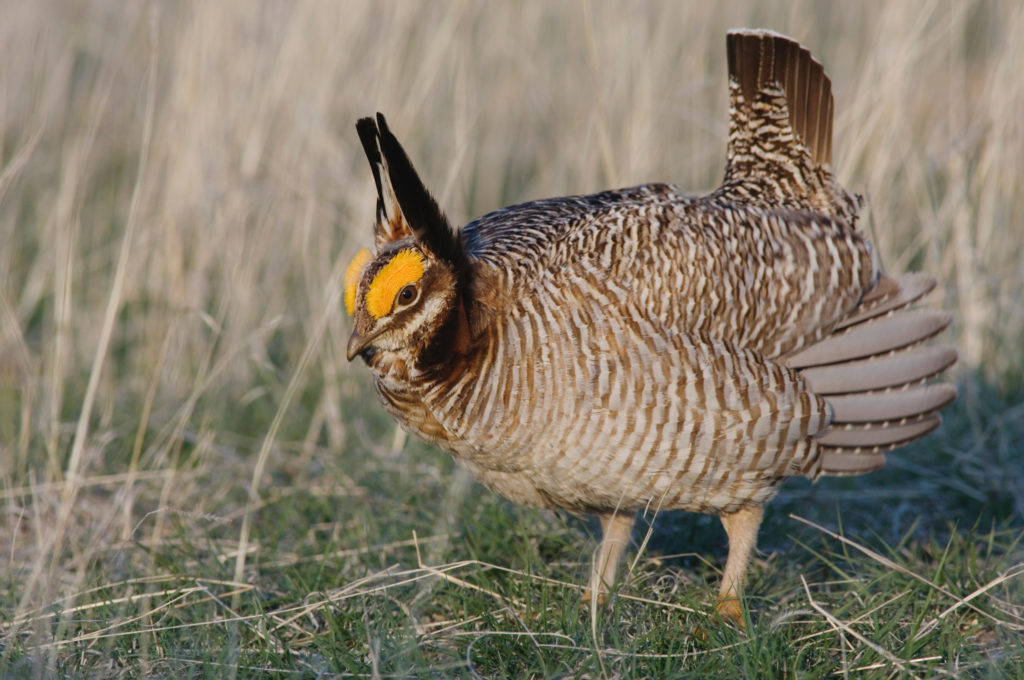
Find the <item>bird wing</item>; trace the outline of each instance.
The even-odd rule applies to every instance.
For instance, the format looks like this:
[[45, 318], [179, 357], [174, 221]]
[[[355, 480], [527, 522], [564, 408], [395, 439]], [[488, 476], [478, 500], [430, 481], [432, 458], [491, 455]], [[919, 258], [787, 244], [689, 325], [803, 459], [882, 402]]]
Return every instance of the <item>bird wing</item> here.
[[485, 216], [467, 225], [459, 235], [483, 285], [473, 286], [482, 308], [533, 294], [542, 274], [578, 276], [613, 292], [619, 302], [629, 301], [674, 331], [715, 337], [774, 357], [798, 350], [825, 337], [874, 285], [879, 275], [869, 244], [855, 228], [859, 200], [834, 182], [831, 170], [832, 95], [830, 82], [821, 65], [794, 41], [768, 31], [737, 31], [729, 33], [730, 128], [725, 182], [714, 193], [698, 199], [682, 195], [671, 185], [653, 184], [590, 195], [545, 200], [514, 206]]
[[852, 309], [877, 276], [869, 244], [840, 218], [813, 213], [725, 203], [716, 197], [687, 198], [668, 185], [648, 185], [618, 192], [537, 202], [509, 208], [472, 223], [461, 231], [476, 272], [475, 301], [503, 309], [522, 297], [540, 296], [545, 281], [562, 281], [560, 285], [579, 286], [578, 294], [607, 296], [611, 304], [639, 309], [674, 332], [713, 337], [774, 357], [795, 351], [822, 338]]

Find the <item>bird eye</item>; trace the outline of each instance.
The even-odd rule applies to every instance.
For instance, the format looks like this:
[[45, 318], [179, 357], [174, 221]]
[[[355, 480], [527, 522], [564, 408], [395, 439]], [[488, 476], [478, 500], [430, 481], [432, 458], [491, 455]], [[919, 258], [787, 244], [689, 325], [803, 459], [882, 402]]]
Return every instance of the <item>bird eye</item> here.
[[401, 289], [398, 295], [397, 303], [400, 305], [408, 305], [415, 301], [418, 295], [417, 286], [409, 284]]

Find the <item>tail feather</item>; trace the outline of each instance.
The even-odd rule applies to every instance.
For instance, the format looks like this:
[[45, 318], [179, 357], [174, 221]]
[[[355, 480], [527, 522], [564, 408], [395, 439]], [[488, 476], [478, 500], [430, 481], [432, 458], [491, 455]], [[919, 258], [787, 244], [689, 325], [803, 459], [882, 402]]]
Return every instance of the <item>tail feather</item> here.
[[809, 51], [790, 38], [770, 31], [741, 29], [728, 32], [727, 41], [729, 78], [730, 118], [725, 178], [716, 194], [726, 199], [739, 199], [776, 208], [781, 206], [817, 212], [842, 219], [852, 226], [856, 221], [861, 199], [846, 191], [834, 181], [831, 171], [834, 103], [830, 78]]
[[941, 418], [937, 413], [912, 422], [901, 425], [893, 425], [882, 428], [870, 424], [866, 426], [848, 426], [842, 429], [830, 428], [825, 435], [818, 439], [819, 444], [830, 448], [851, 449], [868, 449], [873, 450], [877, 447], [886, 447], [903, 442], [908, 442], [924, 436], [934, 430], [941, 422]]
[[929, 379], [943, 372], [956, 362], [957, 354], [955, 349], [945, 346], [914, 346], [907, 349], [865, 359], [803, 369], [802, 374], [814, 393], [822, 395], [844, 394], [894, 388]]
[[[730, 31], [727, 37], [727, 53], [730, 79], [737, 84], [742, 100], [733, 97], [733, 130], [744, 127], [755, 131], [756, 145], [767, 144], [784, 147], [795, 143], [804, 146], [816, 164], [830, 164], [832, 151], [833, 98], [830, 81], [821, 64], [812, 57], [809, 51], [788, 37], [770, 31], [742, 29]], [[758, 125], [760, 115], [771, 115], [772, 108], [787, 119], [795, 139], [779, 128]], [[745, 144], [734, 133], [729, 141], [745, 151]], [[780, 95], [784, 104], [775, 103]]]
[[862, 423], [879, 425], [916, 419], [936, 411], [950, 404], [957, 397], [955, 388], [947, 384], [936, 384], [879, 392], [865, 392], [828, 397], [827, 401], [832, 405], [835, 423], [851, 424]]
[[799, 369], [838, 363], [880, 355], [927, 340], [946, 328], [953, 320], [949, 313], [936, 310], [911, 310], [893, 313], [836, 332], [817, 343], [800, 350], [786, 358], [786, 363], [790, 368]]
[[872, 290], [861, 302], [855, 312], [844, 319], [836, 326], [837, 330], [858, 324], [882, 314], [903, 308], [926, 295], [936, 287], [936, 281], [933, 276], [923, 273], [909, 273], [894, 277], [883, 276]]
[[865, 474], [884, 467], [886, 460], [885, 453], [866, 453], [852, 452], [837, 453], [826, 451], [820, 456], [821, 473], [833, 476], [848, 476]]
[[786, 364], [799, 371], [811, 390], [825, 399], [831, 410], [830, 424], [816, 437], [819, 455], [815, 474], [848, 475], [867, 473], [885, 464], [885, 453], [926, 435], [942, 423], [938, 411], [956, 399], [956, 388], [947, 384], [925, 385], [925, 381], [947, 370], [957, 359], [956, 349], [946, 346], [924, 346], [924, 342], [948, 326], [952, 319], [946, 312], [905, 308], [936, 287], [934, 278], [923, 274], [907, 274], [894, 277], [884, 276], [853, 311], [839, 323], [832, 334], [786, 358]]

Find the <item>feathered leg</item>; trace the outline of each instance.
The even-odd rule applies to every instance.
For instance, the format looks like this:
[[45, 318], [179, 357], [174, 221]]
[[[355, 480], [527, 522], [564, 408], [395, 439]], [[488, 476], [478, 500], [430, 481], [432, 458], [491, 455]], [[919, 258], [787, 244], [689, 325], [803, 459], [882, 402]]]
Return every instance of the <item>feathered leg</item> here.
[[734, 513], [724, 513], [719, 516], [729, 538], [729, 550], [717, 606], [717, 613], [742, 627], [743, 621], [739, 598], [749, 560], [756, 543], [756, 539], [763, 513], [763, 505], [753, 505], [742, 508]]
[[603, 602], [607, 593], [614, 583], [618, 565], [629, 540], [635, 517], [634, 513], [614, 513], [600, 516], [603, 534], [601, 543], [593, 564], [590, 586], [583, 596], [584, 602], [590, 601], [596, 594], [597, 602]]

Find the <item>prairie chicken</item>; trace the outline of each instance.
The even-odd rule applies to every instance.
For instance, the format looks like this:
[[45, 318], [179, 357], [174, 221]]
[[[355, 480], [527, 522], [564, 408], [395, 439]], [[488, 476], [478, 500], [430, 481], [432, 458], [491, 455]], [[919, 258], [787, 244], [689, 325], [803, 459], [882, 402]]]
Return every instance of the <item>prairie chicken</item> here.
[[881, 273], [870, 244], [856, 226], [861, 200], [837, 184], [830, 169], [833, 103], [830, 81], [819, 63], [793, 40], [771, 32], [742, 30], [728, 33], [730, 120], [725, 178], [721, 186], [705, 197], [686, 196], [669, 184], [651, 184], [588, 195], [534, 201], [486, 214], [455, 231], [426, 189], [381, 114], [357, 122], [378, 191], [373, 254], [362, 250], [346, 272], [346, 304], [355, 321], [346, 356], [360, 356], [371, 369], [382, 405], [405, 429], [446, 449], [484, 485], [518, 503], [598, 515], [604, 536], [591, 573], [590, 592], [602, 596], [612, 584], [637, 510], [681, 509], [720, 515], [730, 546], [717, 606], [720, 614], [740, 622], [738, 597], [765, 504], [788, 476], [854, 475], [883, 467], [887, 451], [923, 436], [940, 424], [939, 410], [956, 399], [952, 386], [922, 384], [956, 362], [955, 349], [921, 345], [951, 322], [946, 312], [905, 309], [936, 286], [929, 275]]

